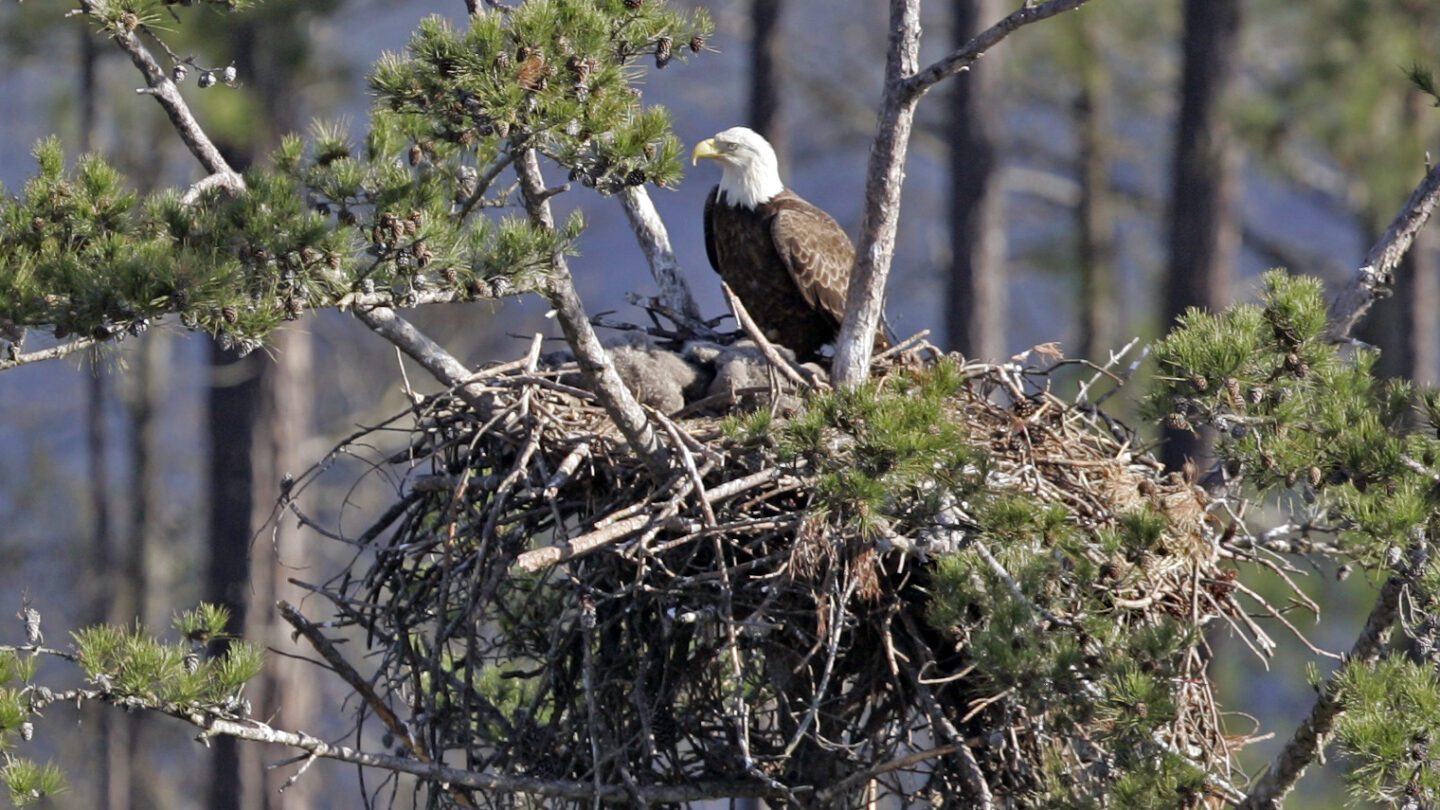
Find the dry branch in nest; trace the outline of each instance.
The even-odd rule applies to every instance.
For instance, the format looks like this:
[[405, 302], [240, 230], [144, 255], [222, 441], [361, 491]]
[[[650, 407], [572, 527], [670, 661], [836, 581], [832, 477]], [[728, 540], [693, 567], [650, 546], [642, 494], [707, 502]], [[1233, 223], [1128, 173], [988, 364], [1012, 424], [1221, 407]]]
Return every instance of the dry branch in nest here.
[[[887, 364], [874, 384], [856, 391], [814, 394], [788, 418], [766, 410], [675, 418], [649, 413], [674, 462], [670, 479], [657, 484], [587, 392], [563, 382], [570, 370], [537, 368], [533, 357], [483, 373], [468, 388], [488, 406], [482, 414], [450, 395], [429, 398], [412, 409], [409, 445], [387, 460], [404, 481], [401, 499], [357, 539], [359, 553], [347, 572], [314, 590], [331, 600], [338, 625], [361, 629], [376, 669], [373, 699], [403, 718], [414, 744], [452, 766], [507, 777], [528, 793], [579, 804], [760, 796], [780, 804], [847, 803], [862, 795], [890, 794], [974, 806], [1003, 795], [1012, 806], [1042, 806], [1062, 777], [1069, 790], [1106, 789], [1119, 755], [1188, 765], [1230, 761], [1204, 665], [1200, 627], [1219, 619], [1262, 651], [1271, 644], [1242, 606], [1203, 490], [1160, 469], [1113, 420], [1055, 397], [1043, 372], [945, 359]], [[1236, 797], [1229, 773], [1203, 772], [1192, 807]], [[470, 801], [504, 805], [506, 796], [477, 794]]]

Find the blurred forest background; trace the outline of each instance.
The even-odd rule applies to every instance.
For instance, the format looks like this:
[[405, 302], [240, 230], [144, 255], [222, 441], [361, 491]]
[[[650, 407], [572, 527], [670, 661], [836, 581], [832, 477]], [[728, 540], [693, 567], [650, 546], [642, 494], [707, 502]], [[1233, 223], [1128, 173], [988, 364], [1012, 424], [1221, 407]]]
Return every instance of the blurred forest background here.
[[[1102, 0], [1014, 37], [920, 108], [887, 312], [901, 337], [927, 327], [938, 344], [984, 358], [1004, 357], [1041, 342], [1060, 341], [1067, 355], [1102, 359], [1132, 338], [1153, 339], [1187, 306], [1217, 307], [1252, 296], [1256, 274], [1275, 265], [1335, 282], [1349, 275], [1424, 170], [1440, 121], [1405, 73], [1440, 52], [1440, 6], [1428, 0]], [[344, 547], [270, 522], [283, 473], [299, 474], [347, 434], [406, 407], [397, 353], [345, 314], [320, 311], [290, 325], [267, 350], [239, 359], [198, 336], [163, 327], [87, 355], [0, 374], [0, 605], [29, 595], [58, 646], [69, 629], [94, 621], [168, 623], [171, 612], [205, 599], [229, 603], [245, 616], [245, 635], [282, 653], [297, 653], [269, 606], [304, 596], [286, 580], [322, 581]], [[652, 75], [645, 95], [668, 106], [686, 146], [738, 122], [752, 125], [776, 143], [788, 183], [856, 232], [882, 74], [886, 8], [873, 0], [714, 0], [714, 55]], [[399, 49], [424, 14], [464, 20], [464, 3], [402, 0], [272, 0], [239, 17], [179, 7], [169, 44], [207, 66], [236, 65], [239, 87], [183, 88], [201, 119], [238, 165], [263, 160], [283, 132], [308, 129], [312, 118], [343, 119], [359, 134], [367, 118], [366, 70], [383, 51]], [[101, 149], [142, 188], [193, 182], [200, 175], [157, 106], [134, 94], [140, 80], [123, 56], [53, 1], [0, 6], [0, 184], [16, 190], [32, 171], [31, 146], [53, 132], [71, 153]], [[43, 741], [71, 775], [67, 806], [106, 808], [351, 808], [373, 788], [348, 768], [322, 761], [283, 795], [274, 791], [286, 774], [263, 766], [285, 754], [220, 740], [206, 753], [179, 726], [88, 705], [69, 728], [52, 716]], [[1440, 371], [1440, 248], [1432, 228], [1409, 254], [1397, 295], [1370, 315], [1366, 339], [1384, 348], [1384, 372], [1434, 384]], [[1265, 667], [1240, 645], [1218, 635], [1214, 642], [1233, 733], [1290, 732], [1313, 698], [1302, 671], [1315, 657], [1293, 640]], [[652, 285], [619, 205], [582, 190], [559, 198], [561, 206], [584, 206], [590, 224], [573, 270], [590, 311], [638, 321], [623, 295]], [[471, 364], [517, 356], [535, 331], [557, 334], [538, 303], [445, 305], [414, 313], [416, 324]], [[258, 715], [317, 733], [345, 728], [340, 693], [309, 665], [278, 653], [250, 696]], [[702, 170], [655, 200], [706, 314], [725, 311], [702, 246], [700, 210], [714, 178]], [[385, 506], [393, 494], [379, 475], [362, 478], [366, 459], [342, 459], [304, 508], [333, 522]], [[927, 62], [1013, 10], [997, 0], [937, 0], [926, 7]], [[1341, 614], [1368, 601], [1375, 584], [1317, 571], [1307, 585], [1332, 612], [1327, 650], [1347, 644], [1360, 620]], [[1333, 782], [1307, 780], [1291, 806], [1323, 809], [1344, 804]], [[1200, 448], [1175, 436], [1162, 451], [1171, 464]], [[1274, 740], [1248, 748], [1252, 768], [1272, 755]]]

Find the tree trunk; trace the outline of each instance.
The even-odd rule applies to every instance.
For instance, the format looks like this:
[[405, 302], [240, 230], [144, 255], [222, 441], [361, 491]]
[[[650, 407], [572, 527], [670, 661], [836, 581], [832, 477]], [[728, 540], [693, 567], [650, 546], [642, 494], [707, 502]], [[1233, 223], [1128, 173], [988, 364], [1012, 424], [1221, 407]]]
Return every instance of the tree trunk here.
[[[252, 453], [254, 460], [254, 498], [252, 523], [260, 532], [252, 547], [251, 584], [252, 607], [247, 613], [245, 636], [275, 649], [291, 648], [291, 628], [279, 616], [275, 604], [281, 598], [297, 604], [308, 594], [289, 584], [287, 578], [311, 567], [310, 545], [295, 523], [274, 512], [281, 495], [282, 476], [300, 472], [307, 465], [304, 446], [314, 427], [312, 415], [313, 343], [307, 329], [300, 327], [276, 333], [270, 342], [274, 358], [260, 378], [259, 418]], [[315, 731], [315, 665], [292, 658], [272, 656], [250, 695], [259, 714], [286, 728]], [[247, 772], [259, 775], [262, 802], [254, 806], [301, 809], [320, 806], [321, 772], [311, 771], [280, 794], [277, 790], [292, 773], [290, 769], [265, 770], [262, 750], [249, 745], [250, 761], [246, 762]]]
[[1114, 268], [1115, 248], [1114, 217], [1109, 185], [1110, 153], [1110, 98], [1112, 89], [1091, 15], [1079, 14], [1073, 16], [1081, 50], [1080, 85], [1074, 108], [1074, 117], [1079, 135], [1079, 165], [1080, 197], [1077, 210], [1079, 289], [1079, 335], [1075, 355], [1102, 362], [1106, 352], [1114, 348], [1116, 336], [1124, 322], [1123, 314], [1116, 309]]
[[[164, 500], [163, 468], [164, 448], [163, 424], [158, 411], [164, 401], [169, 361], [169, 337], [154, 331], [141, 339], [131, 358], [131, 370], [127, 378], [126, 406], [131, 427], [129, 453], [131, 471], [130, 518], [124, 548], [119, 556], [120, 584], [112, 601], [111, 623], [124, 627], [139, 620], [150, 626], [165, 626], [161, 622], [161, 604], [156, 597], [160, 555], [157, 547], [163, 527], [162, 515]], [[155, 807], [154, 783], [133, 776], [151, 769], [146, 765], [144, 740], [149, 723], [141, 712], [116, 716], [110, 726], [111, 807]], [[123, 779], [112, 778], [123, 773]]]
[[785, 0], [751, 0], [752, 39], [748, 125], [767, 139], [775, 149], [782, 171], [789, 165], [787, 132], [783, 121], [781, 95], [782, 83], [782, 54], [781, 22], [785, 7]]
[[1437, 383], [1437, 367], [1440, 361], [1440, 324], [1437, 324], [1436, 313], [1440, 311], [1440, 263], [1437, 259], [1437, 240], [1434, 229], [1422, 229], [1416, 236], [1414, 243], [1399, 274], [1396, 297], [1405, 303], [1402, 319], [1403, 329], [1406, 336], [1404, 358], [1407, 377], [1419, 385], [1432, 386]]
[[[1185, 0], [1184, 13], [1182, 98], [1175, 141], [1169, 260], [1164, 299], [1164, 324], [1167, 330], [1181, 313], [1193, 306], [1217, 311], [1228, 303], [1230, 282], [1238, 252], [1240, 232], [1236, 215], [1239, 193], [1239, 153], [1226, 118], [1225, 105], [1236, 84], [1239, 73], [1240, 0]], [[1199, 462], [1204, 449], [1200, 436], [1188, 431], [1167, 430], [1162, 457], [1168, 469], [1180, 469], [1188, 458]]]
[[1440, 336], [1434, 316], [1440, 305], [1440, 266], [1437, 262], [1436, 239], [1428, 229], [1421, 229], [1416, 235], [1413, 245], [1397, 268], [1393, 295], [1377, 302], [1357, 330], [1360, 340], [1379, 349], [1380, 355], [1374, 370], [1380, 377], [1408, 379], [1423, 385], [1433, 385], [1436, 380], [1437, 346]]
[[[948, 289], [947, 328], [951, 347], [970, 357], [993, 360], [1004, 356], [1007, 295], [1004, 274], [1006, 247], [998, 142], [1004, 123], [999, 87], [1002, 69], [997, 52], [990, 52], [966, 74], [955, 78], [951, 89], [949, 130], [950, 156], [949, 204], [952, 263]], [[953, 5], [953, 39], [957, 49], [1004, 15], [1005, 7], [996, 0], [956, 0]]]
[[[246, 627], [249, 598], [251, 521], [255, 506], [252, 451], [260, 397], [263, 354], [256, 353], [242, 359], [212, 343], [207, 432], [210, 444], [210, 557], [206, 589], [208, 601], [224, 605], [232, 611], [231, 629], [239, 633]], [[214, 742], [213, 770], [207, 807], [213, 810], [241, 810], [244, 781], [240, 749], [235, 738], [217, 737]]]
[[[212, 388], [211, 438], [217, 452], [229, 458], [223, 467], [216, 467], [213, 455], [212, 588], [235, 612], [234, 626], [250, 641], [277, 650], [291, 646], [288, 630], [280, 628], [274, 605], [289, 571], [306, 564], [291, 522], [281, 520], [269, 527], [278, 498], [281, 475], [298, 470], [300, 446], [312, 429], [308, 382], [312, 372], [310, 335], [305, 329], [284, 329], [268, 340], [274, 359], [260, 352], [238, 361], [216, 350], [216, 369], [240, 370], [234, 391]], [[295, 129], [300, 122], [297, 80], [308, 54], [302, 26], [306, 12], [296, 7], [289, 12], [230, 23], [238, 72], [253, 86], [263, 115], [254, 123], [251, 142], [236, 145], [237, 166], [248, 166], [277, 146], [281, 133]], [[311, 807], [322, 776], [312, 771], [281, 794], [276, 791], [291, 772], [266, 770], [266, 752], [255, 746], [236, 746], [232, 744], [216, 748], [210, 807], [220, 810], [274, 810]], [[264, 672], [247, 686], [246, 696], [258, 716], [281, 718], [288, 728], [313, 729], [314, 674], [300, 671], [295, 660], [270, 655]]]
[[[103, 352], [97, 348], [88, 351], [90, 373], [87, 379], [86, 434], [90, 468], [89, 475], [92, 519], [91, 546], [86, 580], [93, 589], [90, 622], [112, 622], [116, 615], [115, 589], [118, 584], [112, 575], [115, 557], [110, 505], [111, 487], [108, 464], [109, 433], [106, 416], [110, 385], [103, 363]], [[97, 806], [115, 810], [129, 810], [130, 802], [133, 746], [129, 742], [130, 718], [103, 709], [97, 715], [99, 752], [96, 785]], [[98, 121], [97, 66], [99, 51], [91, 31], [83, 28], [79, 30], [78, 140], [81, 152], [95, 151]]]

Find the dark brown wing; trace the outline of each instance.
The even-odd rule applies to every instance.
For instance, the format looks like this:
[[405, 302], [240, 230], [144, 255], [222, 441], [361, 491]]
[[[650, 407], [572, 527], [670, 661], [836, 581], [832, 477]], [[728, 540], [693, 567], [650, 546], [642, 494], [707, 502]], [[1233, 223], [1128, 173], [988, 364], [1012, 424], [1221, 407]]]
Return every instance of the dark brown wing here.
[[703, 216], [705, 244], [707, 256], [713, 269], [718, 270], [719, 266], [715, 245], [715, 237], [713, 220], [714, 208], [717, 203], [719, 185], [713, 187], [706, 199]]
[[855, 258], [854, 248], [847, 234], [830, 215], [787, 189], [769, 202], [772, 210], [771, 233], [776, 250], [794, 282], [808, 304], [838, 324], [843, 318], [846, 294]]

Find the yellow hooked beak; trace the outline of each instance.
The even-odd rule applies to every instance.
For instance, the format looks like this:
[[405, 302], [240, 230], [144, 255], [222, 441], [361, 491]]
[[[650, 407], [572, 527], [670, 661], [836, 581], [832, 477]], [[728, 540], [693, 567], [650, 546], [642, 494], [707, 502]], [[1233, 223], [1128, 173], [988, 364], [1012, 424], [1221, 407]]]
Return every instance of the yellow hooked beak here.
[[698, 160], [702, 158], [717, 159], [721, 157], [721, 153], [717, 148], [713, 138], [709, 138], [698, 143], [694, 148], [692, 152], [692, 166], [698, 164]]

